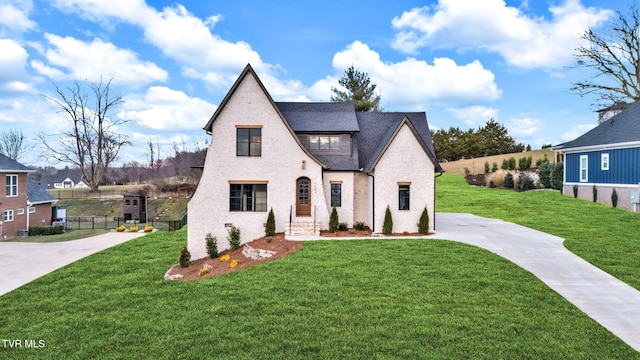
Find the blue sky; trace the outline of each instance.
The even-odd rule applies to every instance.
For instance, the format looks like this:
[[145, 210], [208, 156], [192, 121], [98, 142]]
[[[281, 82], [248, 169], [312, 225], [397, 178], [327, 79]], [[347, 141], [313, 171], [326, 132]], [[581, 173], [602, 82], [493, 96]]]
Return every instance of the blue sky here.
[[[202, 128], [246, 64], [251, 63], [275, 101], [328, 101], [344, 70], [352, 65], [369, 74], [381, 94], [383, 108], [388, 111], [426, 111], [431, 128], [479, 127], [492, 117], [507, 127], [516, 140], [537, 148], [544, 144], [557, 144], [575, 138], [597, 124], [593, 98], [582, 98], [569, 90], [572, 83], [589, 75], [575, 67], [574, 49], [580, 45], [579, 37], [588, 27], [605, 28], [615, 17], [615, 2], [600, 0], [540, 0], [506, 1], [497, 0], [381, 1], [235, 1], [51, 0], [0, 0], [0, 131], [20, 128], [28, 139], [36, 138], [40, 132], [54, 133], [66, 127], [65, 121], [44, 95], [53, 95], [54, 83], [64, 86], [75, 80], [97, 81], [100, 77], [114, 77], [112, 91], [122, 95], [126, 103], [114, 115], [129, 122], [120, 129], [130, 136], [133, 146], [122, 149], [118, 164], [135, 160], [146, 163], [149, 139], [159, 146], [161, 158], [173, 154], [174, 143], [192, 149], [209, 140]], [[38, 148], [19, 160], [26, 164], [46, 164]]]

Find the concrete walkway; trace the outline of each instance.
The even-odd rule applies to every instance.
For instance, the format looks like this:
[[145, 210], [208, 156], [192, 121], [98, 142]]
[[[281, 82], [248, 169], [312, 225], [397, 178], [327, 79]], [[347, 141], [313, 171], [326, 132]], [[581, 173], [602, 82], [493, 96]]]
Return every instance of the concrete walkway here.
[[96, 253], [105, 249], [144, 235], [146, 233], [111, 232], [104, 234], [80, 240], [52, 243], [4, 242], [0, 242], [0, 295], [4, 294], [55, 270], [89, 255]]
[[[485, 218], [469, 214], [436, 213], [436, 233], [426, 238], [449, 240], [465, 243], [486, 249], [509, 260], [530, 272], [607, 329], [638, 351], [640, 351], [640, 292], [587, 262], [565, 248], [563, 244], [564, 239], [518, 225], [500, 220]], [[294, 237], [298, 240], [306, 240], [319, 239], [309, 237]]]

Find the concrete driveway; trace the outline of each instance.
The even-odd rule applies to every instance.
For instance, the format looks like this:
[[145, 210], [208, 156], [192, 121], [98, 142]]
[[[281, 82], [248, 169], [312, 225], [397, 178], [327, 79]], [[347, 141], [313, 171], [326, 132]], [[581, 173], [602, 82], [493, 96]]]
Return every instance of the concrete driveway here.
[[145, 233], [112, 232], [84, 239], [64, 242], [50, 243], [4, 242], [0, 242], [0, 296], [57, 269], [94, 253], [144, 235]]
[[563, 245], [564, 239], [518, 225], [500, 220], [484, 218], [469, 214], [436, 213], [436, 233], [433, 238], [457, 241], [477, 246], [488, 250], [511, 261], [529, 271], [596, 321], [638, 351], [640, 351], [640, 292], [587, 262], [566, 249]]

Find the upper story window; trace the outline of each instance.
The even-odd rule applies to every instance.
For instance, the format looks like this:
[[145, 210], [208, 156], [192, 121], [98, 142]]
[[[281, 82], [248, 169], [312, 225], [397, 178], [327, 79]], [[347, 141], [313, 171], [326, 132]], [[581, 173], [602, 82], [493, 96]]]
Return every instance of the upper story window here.
[[18, 196], [18, 176], [16, 175], [6, 175], [6, 196], [9, 197], [14, 197]]
[[254, 127], [248, 126], [237, 126], [236, 129], [237, 134], [236, 139], [236, 156], [244, 156], [261, 157], [261, 132], [262, 128], [259, 126]]
[[601, 156], [601, 170], [609, 170], [609, 153], [602, 153]]
[[309, 150], [340, 150], [340, 136], [326, 136], [311, 135], [309, 138]]

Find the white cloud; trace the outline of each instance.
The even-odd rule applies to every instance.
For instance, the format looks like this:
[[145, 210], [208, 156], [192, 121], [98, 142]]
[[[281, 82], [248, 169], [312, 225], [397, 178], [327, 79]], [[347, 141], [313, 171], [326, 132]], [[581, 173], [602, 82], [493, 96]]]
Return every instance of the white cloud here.
[[507, 126], [509, 128], [509, 132], [516, 137], [527, 137], [532, 135], [536, 133], [541, 122], [539, 119], [528, 117], [518, 118], [509, 120]]
[[0, 39], [0, 94], [12, 94], [28, 92], [32, 92], [33, 88], [25, 69], [26, 62], [28, 57], [27, 51], [19, 44], [13, 40], [7, 39]]
[[115, 0], [111, 1], [58, 0], [55, 5], [66, 11], [77, 13], [81, 16], [90, 20], [102, 23], [109, 18], [115, 18], [139, 26], [142, 30], [147, 41], [161, 50], [164, 55], [176, 61], [182, 68], [184, 76], [203, 80], [211, 86], [225, 89], [229, 87], [246, 64], [250, 62], [256, 71], [271, 71], [271, 66], [263, 63], [259, 55], [248, 43], [240, 41], [233, 43], [222, 39], [211, 31], [217, 22], [223, 20], [221, 15], [208, 16], [204, 21], [190, 13], [183, 5], [177, 4], [166, 7], [159, 11], [142, 1]]
[[597, 124], [581, 124], [571, 128], [570, 130], [566, 132], [561, 136], [561, 140], [564, 142], [575, 140], [577, 138], [597, 126]]
[[0, 37], [7, 37], [11, 33], [21, 34], [29, 30], [32, 30], [36, 28], [36, 23], [29, 19], [29, 13], [32, 8], [32, 1], [14, 1], [14, 5], [9, 1], [0, 5]]
[[[383, 103], [391, 103], [403, 110], [424, 110], [428, 107], [440, 105], [457, 106], [464, 106], [492, 101], [500, 97], [501, 92], [494, 81], [494, 74], [489, 70], [485, 69], [478, 60], [465, 65], [458, 65], [454, 60], [446, 58], [435, 58], [432, 64], [412, 58], [396, 63], [383, 62], [378, 53], [372, 50], [366, 44], [356, 41], [343, 50], [334, 55], [333, 64], [336, 74], [333, 78], [324, 78], [310, 88], [315, 97], [322, 96], [318, 90], [320, 86], [325, 87], [328, 83], [338, 87], [337, 79], [342, 76], [344, 70], [354, 64], [359, 71], [368, 72], [372, 82], [376, 84]], [[330, 86], [325, 89], [324, 101], [329, 99]]]
[[46, 33], [45, 37], [50, 46], [42, 55], [47, 59], [47, 64], [37, 60], [32, 61], [32, 66], [41, 74], [51, 77], [55, 80], [81, 80], [98, 81], [100, 76], [107, 77], [114, 76], [114, 84], [125, 84], [136, 87], [156, 81], [165, 81], [168, 76], [167, 72], [153, 63], [140, 60], [137, 54], [129, 50], [119, 48], [109, 42], [105, 42], [95, 37], [92, 42], [86, 42], [70, 37], [61, 37], [57, 35]]
[[134, 123], [151, 129], [160, 130], [190, 130], [201, 129], [215, 110], [216, 106], [201, 99], [190, 97], [182, 91], [177, 91], [166, 87], [156, 86], [151, 86], [145, 94], [128, 96], [122, 107], [122, 111], [118, 114], [118, 118], [130, 120]]
[[393, 19], [392, 24], [398, 31], [392, 45], [396, 49], [408, 53], [415, 53], [422, 47], [440, 48], [473, 49], [498, 53], [511, 65], [526, 68], [554, 68], [564, 66], [574, 60], [573, 51], [579, 44], [579, 36], [590, 27], [598, 26], [610, 17], [612, 12], [607, 10], [583, 6], [579, 0], [566, 0], [560, 5], [550, 7], [551, 19], [526, 14], [519, 9], [508, 5], [502, 0], [439, 0], [437, 5], [412, 9]]
[[495, 119], [497, 115], [498, 111], [495, 109], [483, 106], [475, 105], [477, 106], [473, 106], [462, 108], [448, 108], [447, 110], [452, 113], [453, 113], [456, 118], [465, 122], [468, 126], [475, 127], [482, 126], [488, 121], [493, 118]]

